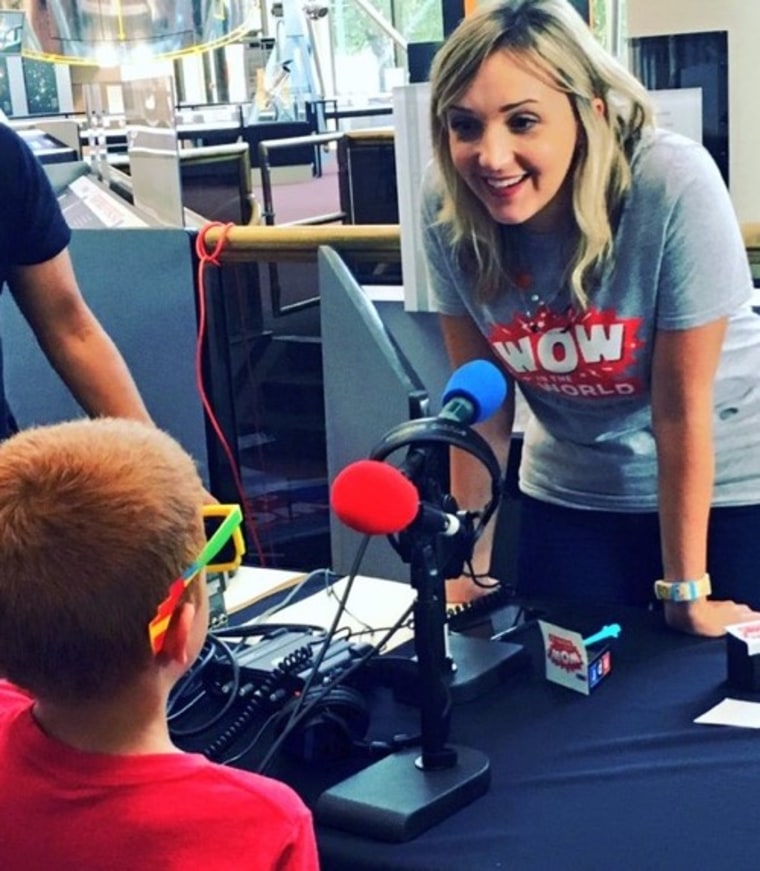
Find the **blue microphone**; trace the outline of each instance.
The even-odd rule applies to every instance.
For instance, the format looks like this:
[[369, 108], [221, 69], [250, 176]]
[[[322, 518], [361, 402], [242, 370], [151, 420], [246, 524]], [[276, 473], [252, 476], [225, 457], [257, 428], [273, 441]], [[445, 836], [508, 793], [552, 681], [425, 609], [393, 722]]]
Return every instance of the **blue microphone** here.
[[443, 405], [438, 417], [467, 425], [480, 422], [489, 418], [503, 403], [507, 394], [507, 383], [503, 374], [495, 364], [483, 359], [475, 359], [460, 367], [452, 374], [447, 383], [442, 398]]

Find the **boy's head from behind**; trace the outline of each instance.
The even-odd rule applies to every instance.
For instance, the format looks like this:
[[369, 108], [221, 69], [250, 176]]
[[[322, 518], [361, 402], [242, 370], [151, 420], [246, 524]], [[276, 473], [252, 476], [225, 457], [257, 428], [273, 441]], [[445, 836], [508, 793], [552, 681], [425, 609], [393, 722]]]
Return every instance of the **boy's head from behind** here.
[[[152, 661], [147, 627], [173, 581], [194, 561], [204, 541], [201, 513], [203, 489], [193, 461], [169, 435], [133, 420], [107, 419], [73, 421], [23, 431], [0, 445], [0, 673], [39, 697], [62, 703], [105, 698], [134, 680]], [[195, 581], [185, 595], [202, 596]]]

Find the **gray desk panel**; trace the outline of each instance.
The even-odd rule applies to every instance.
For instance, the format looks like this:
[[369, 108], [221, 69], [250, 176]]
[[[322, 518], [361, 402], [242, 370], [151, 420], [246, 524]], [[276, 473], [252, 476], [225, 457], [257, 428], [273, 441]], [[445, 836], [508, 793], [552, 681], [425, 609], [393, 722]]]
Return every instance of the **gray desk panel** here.
[[[126, 229], [73, 230], [70, 252], [83, 294], [121, 351], [157, 424], [178, 439], [197, 461], [203, 477], [208, 484], [206, 439], [202, 408], [195, 383], [194, 366], [196, 315], [191, 239], [182, 229]], [[7, 290], [0, 297], [7, 394], [20, 426], [46, 423], [82, 416], [82, 412], [47, 362]]]

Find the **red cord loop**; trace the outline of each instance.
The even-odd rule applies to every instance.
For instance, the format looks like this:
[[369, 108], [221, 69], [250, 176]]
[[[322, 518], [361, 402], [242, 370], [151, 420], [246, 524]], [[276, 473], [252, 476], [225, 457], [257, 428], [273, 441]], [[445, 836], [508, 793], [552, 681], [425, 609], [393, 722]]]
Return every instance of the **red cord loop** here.
[[[196, 240], [196, 253], [200, 261], [204, 264], [210, 263], [216, 266], [221, 266], [219, 258], [225, 246], [229, 232], [235, 223], [209, 222], [200, 227]], [[222, 232], [215, 246], [211, 252], [207, 252], [206, 235], [210, 230], [222, 227]]]

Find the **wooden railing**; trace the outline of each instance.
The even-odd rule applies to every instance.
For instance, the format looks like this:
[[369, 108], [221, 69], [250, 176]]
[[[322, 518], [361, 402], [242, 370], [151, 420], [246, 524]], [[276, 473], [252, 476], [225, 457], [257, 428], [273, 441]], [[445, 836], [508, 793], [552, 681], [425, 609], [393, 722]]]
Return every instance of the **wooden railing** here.
[[[353, 257], [367, 261], [396, 262], [400, 261], [400, 230], [398, 225], [260, 225], [256, 226], [235, 226], [228, 231], [220, 257], [221, 263], [261, 262], [280, 261], [303, 262], [316, 261], [318, 248], [322, 246], [329, 246], [340, 252], [350, 253]], [[224, 229], [214, 227], [207, 231], [205, 238], [207, 250], [214, 250]]]

